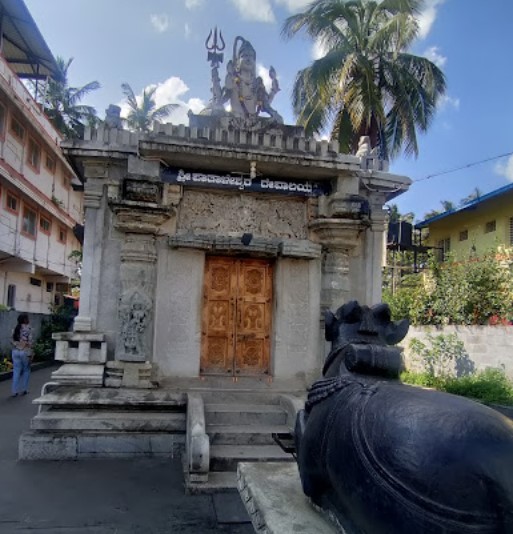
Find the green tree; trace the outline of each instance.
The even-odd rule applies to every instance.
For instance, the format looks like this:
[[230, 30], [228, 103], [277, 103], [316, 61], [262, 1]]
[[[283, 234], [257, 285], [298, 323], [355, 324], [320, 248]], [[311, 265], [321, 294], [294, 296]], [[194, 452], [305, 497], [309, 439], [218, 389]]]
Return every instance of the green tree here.
[[460, 200], [460, 206], [466, 205], [474, 200], [479, 199], [482, 195], [483, 194], [481, 190], [477, 187], [475, 187], [472, 192], [467, 196]]
[[148, 132], [153, 121], [159, 121], [168, 115], [179, 106], [177, 104], [167, 104], [157, 108], [155, 98], [156, 86], [148, 88], [143, 91], [141, 102], [139, 103], [131, 86], [127, 83], [123, 83], [121, 87], [129, 105], [129, 112], [126, 120], [128, 127], [134, 130], [139, 131]]
[[314, 0], [304, 12], [291, 16], [285, 22], [281, 33], [288, 39], [303, 30], [313, 39], [321, 43], [326, 51], [325, 55], [297, 74], [293, 90], [293, 107], [299, 124], [303, 125], [309, 134], [331, 128], [331, 137], [338, 140], [342, 151], [355, 152], [360, 136], [369, 136], [373, 148], [378, 147], [382, 157], [393, 157], [401, 153], [418, 155], [417, 131], [426, 132], [434, 115], [439, 97], [444, 94], [446, 85], [444, 75], [438, 67], [426, 58], [407, 52], [418, 33], [418, 23], [416, 18], [422, 6], [423, 0]]
[[66, 138], [80, 137], [83, 133], [85, 124], [95, 124], [97, 120], [95, 107], [80, 104], [84, 97], [91, 92], [100, 88], [99, 82], [95, 81], [87, 83], [81, 87], [70, 87], [68, 77], [68, 71], [73, 59], [64, 60], [61, 56], [57, 56], [56, 61], [60, 71], [60, 79], [56, 80], [49, 80], [45, 93], [42, 97], [42, 104], [46, 114], [57, 130], [61, 132]]

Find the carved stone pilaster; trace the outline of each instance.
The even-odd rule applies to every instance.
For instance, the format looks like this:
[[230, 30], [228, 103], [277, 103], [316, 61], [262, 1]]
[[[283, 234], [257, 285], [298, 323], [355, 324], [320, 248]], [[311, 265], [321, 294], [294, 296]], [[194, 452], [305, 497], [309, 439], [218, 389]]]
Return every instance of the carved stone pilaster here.
[[[154, 203], [124, 200], [123, 202], [112, 204], [115, 215], [114, 227], [125, 234], [121, 252], [119, 308], [118, 306], [119, 324], [115, 355], [117, 361], [145, 363], [151, 359], [152, 350], [154, 305], [157, 254], [156, 247], [156, 237], [162, 224], [167, 221], [173, 212], [170, 208], [160, 206]], [[139, 192], [147, 198], [155, 192], [153, 188], [145, 188]]]
[[95, 178], [90, 178], [85, 187], [84, 198], [85, 218], [85, 231], [83, 247], [83, 261], [82, 265], [80, 311], [74, 321], [73, 328], [75, 332], [92, 332], [95, 328], [94, 319], [97, 313], [98, 295], [99, 291], [98, 284], [99, 278], [97, 274], [101, 264], [105, 226], [104, 222], [105, 216], [105, 204], [102, 208], [104, 188], [103, 182]]
[[323, 248], [321, 279], [321, 309], [336, 309], [348, 299], [350, 290], [349, 275], [349, 259], [350, 255], [360, 241], [360, 234], [365, 227], [360, 221], [356, 220], [330, 218], [332, 219], [317, 219], [311, 222], [309, 226], [313, 239], [321, 244]]

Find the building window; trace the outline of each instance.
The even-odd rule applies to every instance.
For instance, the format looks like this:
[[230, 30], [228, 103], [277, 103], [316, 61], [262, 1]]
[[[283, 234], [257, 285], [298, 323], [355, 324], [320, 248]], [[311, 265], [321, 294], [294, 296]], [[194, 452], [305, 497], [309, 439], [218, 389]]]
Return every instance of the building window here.
[[54, 287], [54, 283], [52, 282], [47, 282], [46, 285], [46, 291], [51, 293], [53, 291]]
[[43, 282], [39, 279], [30, 277], [30, 284], [36, 286], [41, 287], [42, 283]]
[[61, 226], [59, 227], [58, 238], [59, 242], [65, 244], [67, 239], [67, 231], [66, 227]]
[[16, 290], [16, 286], [13, 284], [9, 284], [7, 290], [7, 306], [10, 308], [15, 308]]
[[14, 137], [20, 141], [21, 142], [23, 142], [25, 134], [25, 130], [23, 126], [21, 124], [15, 117], [11, 117], [10, 126], [10, 130]]
[[11, 193], [7, 192], [6, 197], [6, 209], [11, 212], [15, 214], [18, 214], [19, 208], [19, 199]]
[[446, 239], [439, 240], [437, 244], [438, 253], [438, 257], [439, 261], [444, 261], [447, 259], [447, 255], [450, 251], [451, 247], [451, 242], [450, 238], [444, 238]]
[[63, 169], [62, 182], [63, 186], [65, 189], [69, 189], [71, 186], [72, 175], [68, 171]]
[[29, 138], [28, 144], [27, 157], [27, 162], [35, 171], [39, 172], [40, 167], [41, 155], [41, 149], [38, 143], [33, 139]]
[[5, 126], [6, 114], [6, 110], [5, 106], [1, 103], [0, 104], [0, 138], [4, 139], [5, 137]]
[[462, 230], [464, 231], [460, 231], [459, 236], [459, 242], [468, 240], [468, 230]]
[[39, 227], [41, 231], [45, 234], [50, 235], [51, 231], [51, 221], [47, 218], [41, 215], [40, 216], [40, 223]]
[[494, 220], [492, 221], [490, 221], [485, 224], [485, 233], [489, 233], [497, 231], [496, 230], [496, 221]]
[[23, 212], [22, 229], [22, 233], [28, 236], [32, 237], [36, 237], [36, 226], [37, 216], [35, 211], [25, 205]]
[[56, 159], [51, 155], [47, 152], [46, 154], [45, 161], [45, 166], [48, 171], [53, 174], [55, 173], [56, 167]]

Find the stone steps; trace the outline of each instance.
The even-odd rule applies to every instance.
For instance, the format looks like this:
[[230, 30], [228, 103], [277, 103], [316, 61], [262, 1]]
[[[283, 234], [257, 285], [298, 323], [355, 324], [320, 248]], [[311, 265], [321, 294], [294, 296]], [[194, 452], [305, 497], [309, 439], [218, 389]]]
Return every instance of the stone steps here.
[[238, 462], [264, 462], [275, 461], [280, 462], [293, 460], [292, 456], [283, 451], [276, 445], [214, 445], [210, 447], [210, 471], [225, 472], [229, 471], [236, 472]]
[[279, 404], [279, 398], [271, 399], [266, 403], [264, 398], [256, 396], [251, 400], [244, 396], [227, 399], [224, 395], [209, 398], [204, 405], [205, 430], [209, 440], [209, 466], [208, 481], [192, 482], [186, 477], [187, 491], [191, 493], [208, 493], [237, 490], [236, 470], [239, 462], [284, 462], [293, 461], [292, 456], [284, 452], [273, 440], [273, 434], [290, 435], [287, 410]]
[[209, 436], [211, 445], [275, 445], [272, 434], [286, 434], [290, 432], [289, 428], [285, 425], [207, 425], [207, 433]]
[[158, 411], [144, 411], [138, 412], [134, 411], [76, 410], [67, 411], [49, 409], [38, 414], [31, 420], [31, 429], [45, 431], [79, 431], [112, 432], [185, 432], [186, 420], [185, 413]]
[[186, 405], [185, 393], [162, 390], [132, 389], [126, 388], [86, 388], [74, 386], [60, 386], [33, 401], [36, 404], [44, 406], [60, 406], [70, 409], [74, 408], [99, 409], [104, 408], [109, 409], [117, 406], [126, 409], [156, 409], [184, 409]]
[[283, 408], [277, 405], [255, 404], [237, 404], [205, 404], [205, 418], [208, 426], [213, 424], [222, 425], [285, 425], [287, 421], [287, 415]]

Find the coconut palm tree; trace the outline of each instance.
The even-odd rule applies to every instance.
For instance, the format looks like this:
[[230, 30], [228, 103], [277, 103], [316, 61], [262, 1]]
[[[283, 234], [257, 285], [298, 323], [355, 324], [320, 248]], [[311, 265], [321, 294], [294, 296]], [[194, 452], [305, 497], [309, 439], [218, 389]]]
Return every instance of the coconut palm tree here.
[[481, 190], [477, 187], [475, 187], [472, 192], [467, 196], [460, 200], [460, 207], [480, 198], [483, 194]]
[[307, 133], [322, 132], [330, 128], [332, 137], [340, 142], [341, 150], [351, 152], [356, 150], [360, 136], [369, 135], [372, 147], [378, 147], [382, 157], [392, 157], [402, 153], [418, 155], [417, 130], [425, 133], [434, 115], [438, 98], [445, 93], [445, 78], [441, 70], [426, 58], [413, 55], [407, 51], [419, 32], [416, 18], [424, 0], [314, 0], [304, 12], [288, 17], [283, 26], [282, 33], [288, 39], [303, 30], [321, 45], [327, 53], [297, 74], [293, 90], [293, 107], [299, 123], [306, 128]]
[[93, 123], [97, 120], [96, 111], [93, 107], [80, 104], [80, 101], [89, 93], [100, 88], [100, 84], [96, 81], [90, 82], [80, 87], [70, 87], [68, 79], [68, 70], [74, 58], [65, 60], [57, 55], [56, 60], [60, 73], [60, 78], [56, 80], [50, 79], [47, 86], [45, 94], [42, 97], [42, 105], [46, 114], [57, 130], [61, 132], [66, 138], [80, 137], [83, 132], [85, 123], [89, 124]]
[[167, 104], [157, 108], [155, 101], [155, 93], [158, 86], [155, 86], [144, 89], [140, 103], [139, 103], [131, 86], [127, 83], [123, 83], [121, 87], [129, 105], [129, 112], [125, 120], [129, 128], [138, 131], [149, 131], [151, 124], [155, 121], [159, 121], [168, 115], [180, 105], [177, 104]]

